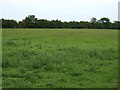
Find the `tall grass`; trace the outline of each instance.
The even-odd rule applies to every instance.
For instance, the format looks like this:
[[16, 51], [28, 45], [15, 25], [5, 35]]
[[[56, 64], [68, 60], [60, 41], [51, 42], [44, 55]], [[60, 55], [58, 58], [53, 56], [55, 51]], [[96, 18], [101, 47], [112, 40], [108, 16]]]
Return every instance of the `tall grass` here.
[[117, 31], [109, 30], [54, 30], [26, 30], [18, 31], [20, 30], [3, 30], [3, 65], [2, 63], [3, 69], [3, 88], [117, 88], [118, 78], [118, 44]]

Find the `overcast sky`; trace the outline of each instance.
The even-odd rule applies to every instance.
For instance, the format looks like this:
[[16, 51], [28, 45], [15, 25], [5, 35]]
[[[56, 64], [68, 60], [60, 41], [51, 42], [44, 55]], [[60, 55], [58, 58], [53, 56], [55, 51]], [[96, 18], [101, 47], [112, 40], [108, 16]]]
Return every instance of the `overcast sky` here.
[[57, 19], [64, 21], [74, 21], [72, 20], [79, 21], [83, 21], [81, 20], [89, 21], [93, 17], [97, 17], [95, 18], [100, 19], [102, 17], [107, 17], [111, 19], [111, 21], [118, 20], [118, 1], [120, 0], [0, 0], [0, 8], [2, 11], [0, 15], [0, 18], [10, 19], [14, 19], [19, 21], [20, 20], [24, 19], [26, 16], [31, 15], [35, 15], [37, 18], [42, 19], [46, 19], [50, 20]]

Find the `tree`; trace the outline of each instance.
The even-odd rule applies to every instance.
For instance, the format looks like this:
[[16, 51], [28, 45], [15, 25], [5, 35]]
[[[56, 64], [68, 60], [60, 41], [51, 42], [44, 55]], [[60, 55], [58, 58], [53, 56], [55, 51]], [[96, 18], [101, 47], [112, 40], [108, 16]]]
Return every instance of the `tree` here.
[[20, 21], [19, 22], [19, 28], [27, 28], [28, 26], [27, 27], [27, 22], [24, 20]]
[[118, 21], [114, 21], [116, 22], [111, 23], [109, 18], [104, 17], [99, 20], [98, 21], [95, 17], [91, 18], [91, 21], [90, 22], [86, 21], [81, 21], [79, 22], [75, 21], [63, 22], [57, 19], [58, 20], [51, 20], [51, 21], [44, 19], [39, 19], [35, 18], [35, 15], [28, 15], [26, 18], [21, 21], [17, 22], [16, 20], [2, 19], [0, 19], [0, 22], [2, 22], [2, 27], [5, 28], [84, 28], [99, 29], [120, 29], [120, 22]]
[[113, 27], [114, 25], [114, 29], [120, 29], [120, 21], [116, 21], [112, 24], [114, 24]]
[[110, 19], [105, 17], [104, 17], [100, 19], [101, 23], [110, 23]]
[[27, 28], [34, 28], [35, 26], [35, 24], [37, 20], [37, 18], [35, 18], [35, 15], [30, 15], [26, 17], [25, 20], [22, 21], [25, 21]]
[[93, 23], [97, 23], [97, 19], [93, 17], [93, 19], [92, 17], [90, 22]]
[[80, 27], [83, 28], [91, 28], [91, 24], [87, 21], [80, 21]]
[[111, 23], [109, 18], [104, 17], [100, 19], [100, 23], [102, 23], [102, 28], [105, 29], [109, 29], [110, 27], [110, 25]]
[[49, 22], [50, 23], [49, 21], [44, 19], [39, 19], [41, 20], [37, 20], [35, 24], [36, 27], [39, 28], [49, 28], [50, 26]]
[[98, 27], [99, 29], [99, 24], [96, 18], [92, 17], [94, 18], [91, 18], [90, 24], [91, 22], [91, 28], [97, 29]]
[[2, 27], [5, 28], [17, 28], [18, 26], [18, 25], [17, 21], [13, 20], [11, 20], [5, 19], [7, 20], [3, 19], [2, 20]]

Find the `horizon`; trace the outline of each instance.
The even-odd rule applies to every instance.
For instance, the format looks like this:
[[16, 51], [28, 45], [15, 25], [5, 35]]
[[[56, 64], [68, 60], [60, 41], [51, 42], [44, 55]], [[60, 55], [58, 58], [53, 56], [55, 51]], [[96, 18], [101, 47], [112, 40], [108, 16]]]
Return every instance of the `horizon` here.
[[[114, 21], [111, 21], [111, 19], [107, 17], [103, 17], [99, 18], [99, 19], [95, 17], [91, 17], [91, 19], [87, 21], [88, 20], [83, 20], [79, 21], [73, 20], [73, 21], [78, 22], [85, 21], [86, 22], [90, 22], [92, 18], [96, 18], [97, 20], [97, 21], [101, 19], [102, 18], [108, 18], [110, 21], [111, 22], [113, 23]], [[36, 20], [45, 20], [49, 21], [56, 20], [63, 22], [72, 22], [72, 19], [71, 21], [63, 21], [59, 19], [53, 19], [49, 20], [44, 18], [45, 19], [39, 18], [36, 17], [36, 16], [34, 17], [38, 19]], [[1, 18], [0, 19], [9, 20], [15, 20], [15, 21], [19, 22], [18, 20], [14, 19]], [[25, 18], [29, 16], [29, 15], [26, 16], [24, 16], [26, 17], [21, 20], [19, 21], [25, 20]], [[115, 20], [115, 21], [119, 21], [120, 20]]]

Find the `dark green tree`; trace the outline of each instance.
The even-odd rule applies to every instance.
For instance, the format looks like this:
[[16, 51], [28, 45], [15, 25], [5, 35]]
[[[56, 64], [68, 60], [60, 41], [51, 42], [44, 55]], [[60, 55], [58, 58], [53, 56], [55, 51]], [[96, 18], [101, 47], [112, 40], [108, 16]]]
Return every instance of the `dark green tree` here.
[[2, 27], [5, 28], [17, 28], [18, 26], [18, 25], [17, 21], [14, 20], [2, 19]]
[[105, 29], [109, 29], [110, 27], [110, 25], [111, 23], [109, 18], [104, 17], [100, 19], [100, 23], [102, 23], [102, 28]]
[[91, 18], [91, 21], [89, 22], [93, 23], [97, 23], [97, 19], [95, 17]]
[[91, 23], [91, 28], [96, 29], [100, 26], [97, 25], [99, 25], [97, 20], [94, 16], [92, 19], [91, 17], [90, 25]]
[[120, 29], [120, 22], [118, 21], [114, 21], [116, 22], [111, 23], [109, 18], [104, 17], [99, 20], [98, 20], [94, 17], [92, 18], [90, 22], [86, 21], [79, 21], [81, 22], [75, 21], [63, 22], [57, 19], [58, 20], [51, 20], [51, 21], [44, 19], [39, 19], [35, 18], [35, 15], [30, 15], [26, 17], [24, 18], [26, 19], [22, 19], [24, 20], [18, 22], [15, 20], [4, 19], [0, 19], [0, 22], [2, 22], [2, 27], [5, 28], [76, 28], [80, 29], [81, 28], [85, 28], [90, 29], [88, 28], [95, 29]]
[[116, 21], [113, 23], [114, 29], [120, 29], [120, 21]]
[[35, 24], [37, 20], [37, 18], [35, 18], [35, 15], [30, 15], [26, 17], [25, 20], [22, 21], [26, 23], [26, 27], [29, 28], [35, 28]]

